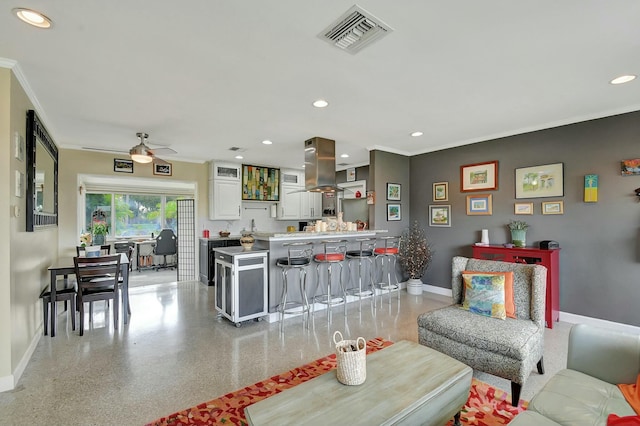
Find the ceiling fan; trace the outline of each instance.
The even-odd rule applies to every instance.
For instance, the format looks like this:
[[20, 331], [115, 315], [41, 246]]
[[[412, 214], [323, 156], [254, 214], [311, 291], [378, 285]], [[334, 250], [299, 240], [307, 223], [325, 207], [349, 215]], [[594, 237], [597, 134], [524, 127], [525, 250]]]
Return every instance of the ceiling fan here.
[[157, 157], [156, 154], [160, 153], [171, 154], [176, 154], [177, 152], [170, 148], [166, 147], [151, 149], [145, 143], [149, 136], [147, 133], [139, 132], [135, 134], [140, 140], [139, 144], [130, 149], [129, 153], [133, 161], [140, 163], [149, 163], [152, 161], [159, 164], [168, 164], [167, 162]]

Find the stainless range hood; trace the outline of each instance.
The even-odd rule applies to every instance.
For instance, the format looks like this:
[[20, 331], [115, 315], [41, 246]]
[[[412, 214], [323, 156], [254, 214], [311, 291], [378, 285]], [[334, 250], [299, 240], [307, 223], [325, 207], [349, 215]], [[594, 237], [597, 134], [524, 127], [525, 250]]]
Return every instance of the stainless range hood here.
[[319, 137], [315, 137], [305, 141], [305, 191], [310, 192], [340, 192], [344, 190], [336, 185], [335, 174], [335, 141], [328, 139]]

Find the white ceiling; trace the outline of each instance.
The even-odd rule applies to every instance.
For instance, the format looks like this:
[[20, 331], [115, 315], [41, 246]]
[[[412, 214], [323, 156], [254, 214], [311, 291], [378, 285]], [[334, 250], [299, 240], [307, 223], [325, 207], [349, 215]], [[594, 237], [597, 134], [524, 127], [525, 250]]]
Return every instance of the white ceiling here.
[[[636, 0], [493, 1], [361, 0], [358, 4], [393, 28], [393, 32], [352, 56], [317, 38], [319, 33], [354, 4], [354, 0], [200, 0], [178, 1], [16, 0], [0, 8], [0, 58], [5, 67], [13, 67], [36, 102], [37, 109], [57, 144], [64, 148], [94, 147], [127, 150], [138, 142], [135, 132], [149, 132], [149, 142], [169, 146], [179, 152], [165, 160], [205, 161], [211, 159], [233, 160], [232, 146], [242, 147], [245, 163], [300, 168], [303, 163], [303, 141], [316, 135], [336, 140], [336, 154], [349, 153], [349, 159], [337, 158], [338, 169], [369, 163], [368, 150], [379, 149], [409, 155], [640, 109], [640, 79], [615, 87], [607, 82], [621, 74], [640, 74], [640, 3]], [[11, 14], [11, 7], [27, 7], [41, 11], [55, 22], [50, 31], [29, 27]], [[313, 99], [327, 99], [331, 105], [323, 110], [311, 107]], [[425, 132], [419, 139], [408, 136], [415, 129]], [[263, 138], [275, 142], [270, 146], [261, 145]]]

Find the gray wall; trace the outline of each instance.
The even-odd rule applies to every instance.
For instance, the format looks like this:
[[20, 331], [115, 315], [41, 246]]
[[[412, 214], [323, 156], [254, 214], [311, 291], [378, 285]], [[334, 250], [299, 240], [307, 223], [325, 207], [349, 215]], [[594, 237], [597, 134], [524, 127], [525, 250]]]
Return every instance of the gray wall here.
[[[414, 194], [409, 192], [410, 175], [409, 171], [410, 165], [410, 158], [405, 156], [372, 149], [370, 152], [370, 171], [369, 180], [371, 187], [375, 192], [375, 205], [370, 206], [369, 214], [370, 228], [380, 230], [389, 230], [388, 235], [401, 235], [403, 230], [408, 227], [410, 222], [411, 202]], [[386, 187], [387, 183], [395, 183], [401, 185], [400, 201], [386, 201]], [[387, 221], [387, 204], [401, 204], [401, 221]]]
[[[560, 255], [560, 307], [563, 312], [640, 326], [640, 203], [633, 189], [640, 187], [640, 176], [621, 177], [620, 160], [640, 157], [640, 111], [465, 146], [411, 157], [410, 170], [411, 220], [418, 220], [425, 228], [427, 235], [435, 250], [434, 260], [422, 282], [451, 289], [451, 258], [456, 255], [471, 256], [471, 244], [480, 240], [480, 229], [488, 228], [491, 244], [509, 243], [510, 237], [506, 225], [512, 218], [525, 219], [530, 225], [527, 235], [527, 246], [537, 246], [538, 241], [549, 239], [558, 241], [562, 249]], [[466, 193], [460, 193], [460, 165], [499, 160], [499, 187], [493, 193], [493, 216], [466, 216]], [[564, 162], [564, 197], [515, 200], [514, 168]], [[432, 182], [449, 181], [449, 201], [436, 204], [452, 204], [452, 228], [428, 227], [428, 206], [432, 203]], [[583, 203], [584, 178], [586, 174], [599, 174], [598, 203]], [[541, 201], [564, 200], [564, 215], [541, 215]], [[534, 203], [534, 216], [514, 216], [515, 201]]]

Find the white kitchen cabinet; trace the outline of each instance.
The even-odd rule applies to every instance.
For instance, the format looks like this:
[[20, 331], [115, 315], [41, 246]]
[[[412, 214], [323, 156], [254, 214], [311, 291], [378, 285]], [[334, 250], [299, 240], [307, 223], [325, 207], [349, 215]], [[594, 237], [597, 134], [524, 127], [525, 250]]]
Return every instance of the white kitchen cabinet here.
[[211, 162], [209, 188], [209, 219], [214, 220], [239, 220], [241, 216], [242, 188], [241, 173], [241, 164]]
[[297, 220], [302, 218], [302, 197], [304, 193], [299, 191], [304, 190], [304, 176], [303, 172], [294, 170], [285, 170], [281, 170], [280, 187], [280, 200], [277, 212], [277, 219], [282, 220]]
[[301, 196], [301, 219], [322, 219], [322, 193], [314, 192], [303, 192]]

